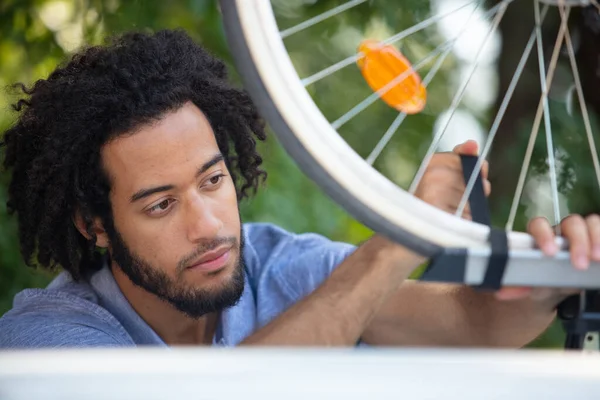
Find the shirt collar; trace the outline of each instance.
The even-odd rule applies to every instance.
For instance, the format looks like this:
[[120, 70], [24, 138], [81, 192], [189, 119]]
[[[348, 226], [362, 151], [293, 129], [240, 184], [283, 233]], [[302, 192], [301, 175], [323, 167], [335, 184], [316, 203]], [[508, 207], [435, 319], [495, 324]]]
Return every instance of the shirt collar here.
[[[166, 346], [166, 344], [160, 337], [143, 319], [132, 307], [120, 289], [106, 261], [104, 267], [90, 278], [90, 284], [98, 295], [100, 304], [112, 314], [124, 327], [137, 345], [157, 345]], [[238, 344], [248, 336], [253, 333], [256, 328], [256, 304], [254, 294], [251, 288], [247, 271], [244, 271], [245, 279], [244, 290], [238, 302], [233, 306], [222, 311], [213, 339], [213, 345], [233, 346]]]

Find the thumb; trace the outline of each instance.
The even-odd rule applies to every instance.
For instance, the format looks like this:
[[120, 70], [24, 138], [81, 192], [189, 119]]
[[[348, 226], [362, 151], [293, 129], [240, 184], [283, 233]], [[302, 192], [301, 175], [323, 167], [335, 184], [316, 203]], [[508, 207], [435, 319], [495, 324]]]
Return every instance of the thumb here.
[[478, 143], [474, 140], [468, 140], [454, 147], [453, 152], [457, 154], [467, 155], [471, 155], [475, 156], [479, 154], [478, 153], [479, 148]]

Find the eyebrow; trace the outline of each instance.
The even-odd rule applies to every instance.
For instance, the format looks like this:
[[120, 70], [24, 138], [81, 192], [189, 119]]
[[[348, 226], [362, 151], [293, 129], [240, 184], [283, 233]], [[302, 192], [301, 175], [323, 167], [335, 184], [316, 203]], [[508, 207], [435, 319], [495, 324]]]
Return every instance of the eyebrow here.
[[[142, 189], [138, 191], [131, 196], [130, 202], [133, 203], [142, 199], [150, 196], [156, 193], [164, 192], [175, 188], [175, 185], [163, 185], [159, 186], [150, 188]], [[219, 153], [214, 156], [208, 161], [201, 166], [196, 173], [196, 178], [203, 174], [213, 166], [218, 163], [224, 160], [223, 155]]]

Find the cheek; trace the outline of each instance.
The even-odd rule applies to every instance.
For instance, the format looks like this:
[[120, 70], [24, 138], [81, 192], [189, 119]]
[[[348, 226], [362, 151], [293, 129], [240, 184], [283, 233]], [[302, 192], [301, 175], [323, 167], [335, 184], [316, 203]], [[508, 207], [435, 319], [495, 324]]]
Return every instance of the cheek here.
[[219, 196], [217, 196], [217, 205], [219, 217], [227, 226], [227, 230], [235, 229], [239, 230], [240, 221], [237, 195], [235, 187], [230, 178], [224, 184], [220, 191]]
[[115, 228], [121, 235], [130, 252], [155, 268], [173, 264], [173, 260], [178, 260], [178, 246], [181, 246], [174, 234], [174, 227], [167, 223], [162, 225], [151, 223], [152, 221], [145, 220], [136, 215], [131, 215], [115, 206], [113, 210]]
[[127, 244], [132, 252], [145, 261], [155, 267], [172, 265], [174, 260], [178, 260], [178, 255], [177, 250], [181, 247], [181, 243], [178, 241], [173, 229], [167, 225], [160, 227], [142, 223], [134, 223], [129, 230], [122, 232], [123, 237], [126, 235]]

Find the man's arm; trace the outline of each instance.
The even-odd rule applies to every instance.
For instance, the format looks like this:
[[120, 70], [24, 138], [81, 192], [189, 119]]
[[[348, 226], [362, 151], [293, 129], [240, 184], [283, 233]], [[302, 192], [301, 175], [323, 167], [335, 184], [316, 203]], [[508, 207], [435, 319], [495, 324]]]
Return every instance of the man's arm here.
[[377, 345], [443, 346], [508, 347], [522, 347], [533, 340], [548, 327], [555, 317], [555, 306], [561, 299], [557, 297], [549, 298], [543, 301], [537, 301], [527, 298], [508, 302], [499, 300], [491, 293], [478, 292], [468, 287], [443, 284], [406, 281], [386, 302], [373, 319], [363, 335], [363, 340], [367, 343]]
[[287, 311], [245, 340], [241, 344], [263, 345], [310, 346], [351, 346], [357, 343], [383, 304], [389, 301], [401, 284], [423, 260], [420, 256], [394, 244], [382, 237], [375, 236], [361, 246], [341, 263], [334, 271], [329, 278], [312, 293], [291, 307]]

